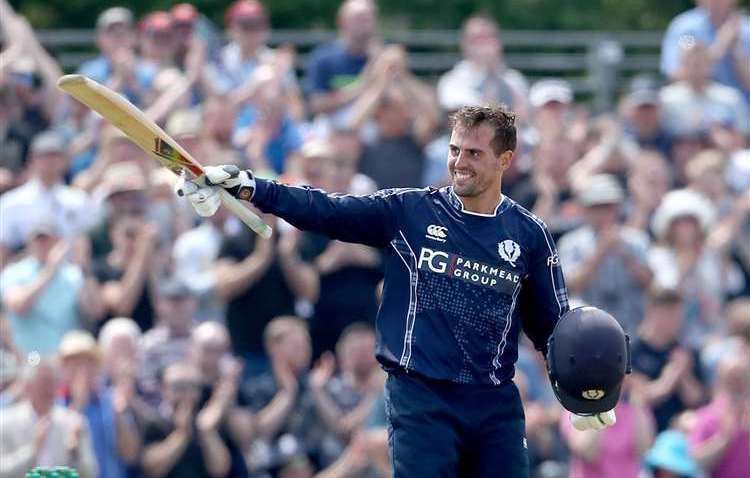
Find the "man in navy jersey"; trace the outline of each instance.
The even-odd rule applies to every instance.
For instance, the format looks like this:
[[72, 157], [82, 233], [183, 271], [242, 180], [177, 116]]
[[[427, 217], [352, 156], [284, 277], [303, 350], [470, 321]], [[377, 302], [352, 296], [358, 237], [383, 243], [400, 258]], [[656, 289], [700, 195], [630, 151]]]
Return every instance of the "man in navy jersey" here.
[[526, 477], [529, 473], [524, 431], [524, 414], [518, 392], [512, 381], [521, 328], [543, 354], [556, 322], [568, 309], [567, 293], [554, 244], [544, 223], [501, 192], [502, 175], [511, 163], [516, 145], [515, 115], [501, 107], [464, 107], [453, 114], [448, 163], [452, 186], [441, 188], [383, 190], [368, 196], [332, 195], [306, 187], [292, 187], [253, 177], [252, 172], [226, 166], [207, 168], [208, 188], [188, 182], [180, 185], [177, 193], [188, 197], [200, 215], [213, 215], [219, 203], [217, 185], [304, 230], [325, 234], [335, 239], [366, 244], [384, 250], [385, 276], [382, 302], [377, 317], [377, 358], [387, 372], [386, 403], [394, 477]]

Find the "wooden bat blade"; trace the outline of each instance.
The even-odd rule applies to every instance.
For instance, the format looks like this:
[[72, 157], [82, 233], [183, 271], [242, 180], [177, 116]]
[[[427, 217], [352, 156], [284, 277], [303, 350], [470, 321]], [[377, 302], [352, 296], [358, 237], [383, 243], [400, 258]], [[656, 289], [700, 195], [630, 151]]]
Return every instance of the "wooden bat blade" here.
[[119, 94], [82, 75], [67, 75], [60, 78], [57, 84], [59, 88], [72, 96], [102, 116], [122, 131], [135, 143], [144, 150], [151, 154], [167, 168], [178, 174], [184, 170], [194, 177], [200, 176], [203, 172], [201, 165], [186, 151], [140, 110]]
[[[105, 118], [129, 137], [135, 144], [158, 160], [163, 165], [178, 175], [184, 172], [193, 177], [203, 176], [203, 167], [181, 146], [140, 110], [121, 95], [82, 75], [66, 75], [57, 80], [58, 87]], [[247, 225], [262, 237], [267, 238], [271, 236], [273, 230], [256, 215], [223, 189], [220, 189], [222, 203], [239, 217]]]

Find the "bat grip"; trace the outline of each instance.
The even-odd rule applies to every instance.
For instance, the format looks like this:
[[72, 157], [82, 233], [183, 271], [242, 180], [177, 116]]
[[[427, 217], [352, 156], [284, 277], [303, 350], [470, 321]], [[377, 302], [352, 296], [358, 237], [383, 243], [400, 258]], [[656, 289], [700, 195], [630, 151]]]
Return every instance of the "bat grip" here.
[[218, 188], [223, 204], [231, 211], [240, 218], [243, 223], [244, 223], [260, 236], [267, 239], [271, 237], [272, 233], [272, 228], [263, 222], [260, 217], [259, 217], [241, 203], [238, 199], [234, 197], [222, 188]]

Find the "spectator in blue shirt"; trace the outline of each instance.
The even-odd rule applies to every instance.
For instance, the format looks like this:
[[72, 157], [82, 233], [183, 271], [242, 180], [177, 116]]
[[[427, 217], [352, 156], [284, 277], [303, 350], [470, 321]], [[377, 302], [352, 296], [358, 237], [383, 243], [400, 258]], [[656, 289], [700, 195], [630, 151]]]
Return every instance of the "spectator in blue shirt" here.
[[298, 125], [290, 116], [285, 107], [286, 103], [283, 94], [283, 87], [279, 81], [268, 85], [257, 93], [254, 104], [245, 105], [239, 112], [235, 124], [234, 141], [236, 146], [245, 150], [250, 165], [258, 170], [267, 174], [278, 175], [285, 171], [285, 164], [288, 157], [300, 148], [302, 141], [302, 135]]
[[91, 434], [93, 448], [99, 467], [98, 478], [127, 478], [127, 464], [134, 464], [140, 456], [141, 440], [132, 415], [119, 396], [120, 392], [106, 387], [100, 365], [100, 354], [95, 340], [91, 334], [80, 330], [76, 330], [64, 335], [57, 353], [61, 362], [64, 380], [63, 399], [66, 405], [84, 416]]
[[125, 7], [114, 7], [104, 11], [97, 19], [96, 28], [96, 42], [101, 54], [97, 57], [84, 63], [79, 69], [78, 73], [86, 76], [115, 90], [123, 93], [136, 105], [148, 104], [148, 95], [151, 89], [156, 73], [156, 69], [144, 63], [135, 55], [134, 48], [136, 41], [136, 37], [133, 26], [133, 13]]
[[306, 92], [309, 96], [309, 107], [313, 114], [335, 112], [355, 99], [361, 92], [361, 82], [357, 85], [361, 73], [379, 45], [377, 33], [377, 8], [372, 0], [346, 0], [338, 10], [337, 21], [340, 36], [333, 42], [324, 44], [315, 49], [307, 66], [306, 77]]
[[718, 82], [738, 89], [743, 93], [746, 101], [750, 102], [750, 17], [741, 13], [737, 8], [737, 0], [696, 0], [697, 7], [674, 18], [668, 27], [662, 43], [661, 72], [671, 78], [676, 78], [679, 73], [681, 51], [684, 43], [688, 41], [697, 41], [709, 46], [710, 56], [713, 64], [712, 78]]

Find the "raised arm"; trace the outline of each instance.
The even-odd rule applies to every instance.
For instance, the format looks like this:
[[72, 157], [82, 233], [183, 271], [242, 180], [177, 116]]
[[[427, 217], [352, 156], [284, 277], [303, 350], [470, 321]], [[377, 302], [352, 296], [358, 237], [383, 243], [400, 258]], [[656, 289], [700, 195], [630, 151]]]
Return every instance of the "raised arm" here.
[[332, 238], [348, 242], [354, 242], [382, 248], [390, 242], [396, 231], [396, 219], [397, 197], [400, 190], [386, 190], [365, 196], [328, 194], [323, 191], [307, 187], [295, 187], [259, 179], [256, 183], [254, 194], [251, 200], [260, 210], [278, 216], [300, 229], [324, 234]]

